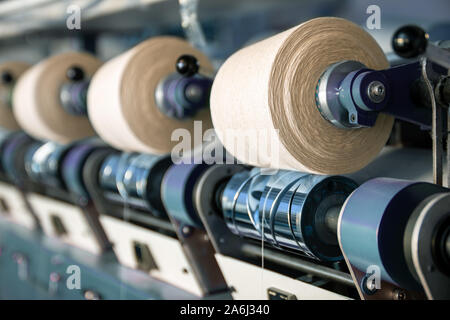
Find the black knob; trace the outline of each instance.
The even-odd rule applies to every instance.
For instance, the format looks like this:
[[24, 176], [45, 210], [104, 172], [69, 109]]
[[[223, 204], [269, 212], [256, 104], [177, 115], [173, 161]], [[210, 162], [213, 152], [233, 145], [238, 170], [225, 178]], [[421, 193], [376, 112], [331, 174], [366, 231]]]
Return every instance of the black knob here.
[[75, 81], [79, 81], [83, 80], [85, 76], [84, 72], [82, 68], [78, 66], [72, 66], [67, 70], [66, 75], [68, 79], [75, 82]]
[[10, 84], [12, 83], [14, 79], [12, 74], [8, 71], [3, 71], [1, 74], [1, 80], [3, 84]]
[[428, 42], [429, 36], [424, 30], [417, 26], [411, 25], [406, 26], [402, 27], [395, 32], [392, 41], [392, 46], [396, 54], [404, 58], [413, 58], [418, 56], [424, 53], [426, 49]]
[[176, 69], [178, 73], [184, 76], [189, 77], [194, 75], [198, 72], [199, 68], [198, 60], [193, 56], [191, 55], [184, 55], [180, 57], [179, 57], [176, 63]]

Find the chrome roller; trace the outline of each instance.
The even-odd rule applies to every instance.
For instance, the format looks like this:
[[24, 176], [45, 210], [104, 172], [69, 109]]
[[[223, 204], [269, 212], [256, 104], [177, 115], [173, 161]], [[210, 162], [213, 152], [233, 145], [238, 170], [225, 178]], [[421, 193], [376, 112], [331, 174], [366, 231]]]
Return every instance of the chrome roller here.
[[126, 153], [122, 154], [113, 154], [107, 157], [101, 167], [99, 174], [99, 184], [105, 190], [119, 193], [125, 203], [131, 198], [136, 198], [141, 200], [145, 200], [150, 209], [156, 214], [163, 214], [164, 210], [160, 195], [161, 183], [163, 177], [167, 169], [171, 164], [170, 156], [166, 155], [162, 156], [147, 154]]
[[273, 175], [264, 175], [260, 169], [256, 168], [250, 171], [241, 172], [233, 176], [224, 189], [221, 203], [225, 220], [229, 229], [237, 235], [256, 239], [263, 239], [268, 243], [276, 247], [297, 251], [312, 258], [327, 261], [335, 261], [341, 259], [336, 233], [337, 229], [337, 222], [340, 208], [349, 194], [356, 188], [356, 184], [348, 178], [333, 176], [321, 176], [283, 170]]

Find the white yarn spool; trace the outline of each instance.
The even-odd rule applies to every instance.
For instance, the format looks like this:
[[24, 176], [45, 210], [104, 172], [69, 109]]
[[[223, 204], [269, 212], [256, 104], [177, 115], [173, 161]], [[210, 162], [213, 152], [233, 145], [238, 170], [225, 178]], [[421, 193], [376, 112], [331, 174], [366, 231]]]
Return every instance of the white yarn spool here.
[[83, 70], [86, 77], [91, 77], [101, 64], [101, 61], [88, 53], [70, 52], [53, 56], [31, 67], [19, 80], [15, 87], [13, 95], [13, 108], [15, 116], [22, 129], [35, 138], [45, 140], [49, 140], [64, 144], [76, 140], [95, 135], [95, 133], [87, 117], [72, 115], [67, 112], [61, 104], [60, 97], [60, 90], [62, 85], [67, 82], [66, 75], [68, 69], [74, 66], [78, 66]]
[[197, 113], [194, 118], [179, 120], [169, 117], [159, 110], [155, 98], [155, 91], [160, 81], [176, 71], [175, 66], [177, 59], [182, 55], [187, 54], [195, 56], [198, 60], [200, 65], [212, 70], [212, 66], [207, 57], [184, 40], [173, 37], [154, 37], [142, 43], [104, 64], [93, 78], [88, 91], [88, 109], [89, 117], [98, 135], [111, 145], [121, 150], [147, 153], [162, 154], [169, 152], [178, 141], [171, 141], [171, 135], [175, 129], [186, 129], [193, 137], [194, 121], [202, 121], [202, 131], [212, 127], [209, 110], [202, 110]]
[[[358, 61], [373, 69], [383, 69], [388, 67], [388, 63], [381, 49], [372, 37], [357, 25], [340, 18], [317, 18], [262, 41], [242, 49], [231, 56], [220, 69], [214, 82], [211, 95], [211, 111], [214, 126], [220, 139], [229, 152], [244, 163], [264, 167], [274, 167], [323, 174], [342, 174], [355, 171], [367, 165], [380, 151], [388, 139], [393, 123], [393, 117], [380, 114], [374, 127], [348, 130], [335, 127], [321, 116], [315, 103], [315, 90], [319, 78], [329, 65], [344, 60], [353, 60]], [[242, 141], [243, 135], [249, 129], [267, 133], [265, 138], [261, 134], [257, 143], [250, 141]], [[270, 146], [272, 154], [279, 155], [278, 159], [267, 161], [266, 146]], [[237, 150], [236, 145], [243, 142], [245, 147]], [[273, 148], [279, 148], [276, 154]]]

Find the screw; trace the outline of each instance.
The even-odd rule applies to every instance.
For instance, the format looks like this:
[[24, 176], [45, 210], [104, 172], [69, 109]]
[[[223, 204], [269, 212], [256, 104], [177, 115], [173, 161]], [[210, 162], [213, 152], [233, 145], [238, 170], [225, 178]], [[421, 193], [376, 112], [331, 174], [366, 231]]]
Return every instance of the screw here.
[[396, 300], [406, 300], [406, 298], [407, 296], [405, 291], [401, 289], [398, 289], [398, 288], [393, 291], [393, 299]]
[[201, 87], [199, 85], [195, 84], [191, 84], [187, 86], [185, 90], [185, 94], [186, 98], [191, 102], [196, 103], [202, 102], [201, 101], [203, 97], [203, 91]]
[[379, 103], [383, 101], [385, 97], [386, 93], [385, 87], [384, 84], [378, 81], [374, 81], [369, 84], [368, 89], [368, 96], [371, 101], [375, 103]]
[[182, 234], [185, 238], [189, 237], [192, 233], [193, 231], [192, 227], [191, 227], [187, 225], [183, 225], [181, 228], [181, 232]]

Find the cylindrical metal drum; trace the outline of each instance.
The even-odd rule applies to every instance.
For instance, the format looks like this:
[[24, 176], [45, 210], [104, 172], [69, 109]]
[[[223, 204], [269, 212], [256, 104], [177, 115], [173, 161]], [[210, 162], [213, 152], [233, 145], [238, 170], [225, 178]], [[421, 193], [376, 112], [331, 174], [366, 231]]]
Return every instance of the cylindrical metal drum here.
[[264, 240], [275, 247], [291, 249], [304, 254], [312, 258], [328, 261], [333, 261], [341, 259], [341, 255], [337, 239], [337, 219], [340, 208], [349, 194], [356, 188], [356, 184], [350, 179], [336, 176], [322, 176], [282, 170], [273, 175], [263, 175], [260, 170], [256, 168], [250, 171], [241, 172], [232, 177], [224, 189], [222, 200], [223, 214], [228, 227], [234, 233], [241, 236]]

